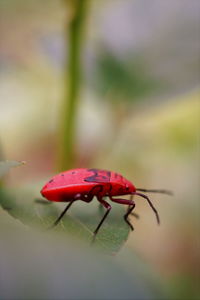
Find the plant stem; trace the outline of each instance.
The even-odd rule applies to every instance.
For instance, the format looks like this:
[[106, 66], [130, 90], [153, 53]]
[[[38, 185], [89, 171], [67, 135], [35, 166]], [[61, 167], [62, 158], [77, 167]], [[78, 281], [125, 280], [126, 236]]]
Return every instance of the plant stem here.
[[67, 27], [68, 34], [68, 38], [67, 42], [68, 46], [68, 63], [66, 67], [66, 72], [64, 81], [66, 86], [63, 109], [62, 113], [60, 153], [60, 169], [65, 170], [74, 167], [75, 161], [75, 141], [76, 119], [78, 104], [80, 88], [81, 59], [82, 47], [82, 37], [83, 25], [85, 17], [86, 5], [87, 0], [70, 0], [70, 7], [72, 14], [71, 18]]

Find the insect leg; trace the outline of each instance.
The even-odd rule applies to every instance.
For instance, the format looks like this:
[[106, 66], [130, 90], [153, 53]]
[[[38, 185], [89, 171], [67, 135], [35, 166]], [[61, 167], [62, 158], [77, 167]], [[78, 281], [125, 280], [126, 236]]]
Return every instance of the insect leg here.
[[[133, 232], [134, 228], [133, 226], [128, 219], [128, 216], [131, 214], [136, 215], [133, 213], [132, 212], [135, 207], [135, 202], [133, 206], [132, 204], [132, 208], [130, 205], [128, 211], [127, 212], [124, 216], [124, 219], [126, 222], [130, 227]], [[138, 216], [137, 213], [136, 216]]]
[[[139, 219], [140, 217], [137, 213], [133, 212], [129, 213], [135, 217], [135, 218]], [[133, 200], [134, 195], [130, 195], [130, 201], [134, 201]], [[130, 205], [127, 209], [127, 213], [129, 211], [130, 207]]]
[[160, 224], [160, 220], [159, 215], [156, 209], [153, 205], [149, 198], [145, 195], [141, 193], [134, 192], [133, 195], [137, 195], [142, 197], [145, 198], [154, 212], [156, 216], [157, 222], [159, 224]]
[[[101, 185], [97, 185], [93, 186], [89, 192], [90, 193], [84, 194], [79, 194], [75, 195], [74, 200], [81, 200], [87, 203], [91, 202], [92, 201], [94, 196], [95, 196], [100, 192], [103, 190], [103, 186]], [[97, 189], [97, 191], [94, 190]]]
[[73, 203], [77, 200], [81, 199], [81, 200], [85, 201], [82, 199], [81, 198], [81, 194], [76, 194], [74, 197], [74, 199], [72, 199], [62, 212], [60, 215], [50, 228], [52, 228], [56, 226], [60, 221], [64, 215], [68, 210], [72, 204]]
[[[90, 197], [92, 201], [93, 197], [99, 195], [97, 194], [103, 191], [103, 185], [98, 184], [98, 185], [93, 186], [89, 192], [88, 195], [87, 199], [88, 198], [89, 199]], [[99, 209], [102, 210], [102, 206], [100, 202], [99, 205]]]
[[97, 197], [98, 201], [102, 204], [102, 207], [103, 205], [106, 209], [107, 210], [102, 219], [98, 225], [94, 232], [94, 236], [97, 236], [95, 235], [99, 232], [98, 231], [106, 218], [109, 213], [111, 209], [111, 208], [110, 204], [106, 202], [106, 201], [101, 198]]
[[84, 202], [88, 203], [92, 201], [93, 197], [92, 195], [81, 195], [79, 199], [80, 200], [84, 201]]
[[92, 201], [93, 197], [92, 193], [91, 195], [90, 193], [87, 198], [85, 195], [77, 194], [73, 197], [75, 198], [70, 202], [69, 203], [64, 210], [53, 224], [50, 228], [52, 228], [56, 226], [60, 221], [65, 214], [72, 204], [74, 202], [77, 200], [81, 200], [88, 203], [91, 201]]
[[52, 228], [56, 226], [60, 221], [64, 215], [70, 207], [74, 201], [73, 199], [70, 203], [69, 201], [69, 203], [60, 215], [53, 224], [50, 228]]
[[[137, 213], [133, 212], [131, 212], [130, 215], [132, 215], [137, 219], [141, 218], [140, 217]], [[128, 208], [127, 213], [129, 210]]]
[[128, 210], [124, 216], [124, 219], [127, 224], [128, 224], [132, 231], [133, 229], [134, 231], [134, 227], [133, 226], [128, 219], [128, 217], [132, 212], [135, 207], [135, 204], [133, 200], [121, 199], [114, 198], [110, 197], [111, 201], [121, 204], [127, 205], [129, 206]]
[[[88, 195], [89, 197], [93, 196], [91, 197], [98, 195], [98, 193], [103, 191], [103, 185], [98, 184], [98, 185], [93, 186], [89, 192]], [[97, 189], [97, 191], [94, 190]]]

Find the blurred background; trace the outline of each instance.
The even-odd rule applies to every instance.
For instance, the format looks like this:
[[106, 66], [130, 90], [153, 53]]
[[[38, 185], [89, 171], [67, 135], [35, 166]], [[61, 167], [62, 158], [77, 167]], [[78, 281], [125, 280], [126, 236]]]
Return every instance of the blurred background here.
[[[69, 99], [69, 93], [71, 82], [70, 63], [73, 59], [70, 47], [70, 23], [75, 10], [73, 1], [49, 0], [0, 0], [0, 108], [0, 147], [1, 159], [25, 160], [27, 164], [22, 168], [13, 170], [7, 181], [10, 186], [33, 185], [39, 181], [44, 181], [65, 167], [99, 167], [119, 172], [140, 188], [163, 188], [173, 190], [175, 195], [171, 198], [164, 195], [150, 195], [161, 216], [161, 227], [156, 226], [153, 214], [146, 203], [136, 198], [136, 211], [140, 216], [140, 220], [133, 219], [135, 230], [129, 237], [127, 244], [146, 262], [152, 267], [165, 284], [169, 296], [173, 299], [199, 299], [199, 203], [199, 141], [200, 107], [199, 101], [200, 57], [200, 2], [196, 0], [170, 0], [166, 1], [152, 0], [91, 0], [85, 5], [81, 23], [81, 35], [79, 44], [80, 64], [80, 75], [76, 76], [78, 93], [73, 111], [65, 104]], [[62, 146], [65, 120], [69, 120], [72, 116], [74, 124], [71, 132], [72, 158], [68, 159], [68, 149]]]

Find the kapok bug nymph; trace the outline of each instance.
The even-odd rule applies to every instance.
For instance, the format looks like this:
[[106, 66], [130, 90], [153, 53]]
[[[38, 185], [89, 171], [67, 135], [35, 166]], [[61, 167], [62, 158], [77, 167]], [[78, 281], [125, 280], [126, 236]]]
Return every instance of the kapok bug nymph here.
[[99, 202], [106, 210], [105, 214], [94, 231], [94, 235], [95, 237], [104, 221], [108, 215], [112, 207], [104, 198], [107, 197], [112, 201], [121, 204], [127, 205], [128, 209], [124, 216], [125, 221], [130, 227], [132, 231], [134, 229], [128, 218], [135, 207], [135, 203], [131, 198], [130, 200], [119, 198], [114, 198], [114, 196], [132, 195], [137, 195], [144, 198], [149, 204], [155, 214], [158, 225], [160, 222], [159, 216], [156, 209], [153, 205], [148, 196], [140, 192], [152, 192], [172, 195], [172, 192], [165, 190], [145, 189], [137, 188], [129, 181], [120, 174], [115, 172], [98, 169], [89, 169], [83, 168], [81, 169], [74, 169], [63, 172], [55, 176], [42, 188], [41, 193], [45, 198], [51, 201], [62, 202], [69, 202], [64, 210], [54, 223], [53, 227], [57, 225], [70, 207], [75, 201], [80, 200], [88, 203], [92, 201], [95, 196]]

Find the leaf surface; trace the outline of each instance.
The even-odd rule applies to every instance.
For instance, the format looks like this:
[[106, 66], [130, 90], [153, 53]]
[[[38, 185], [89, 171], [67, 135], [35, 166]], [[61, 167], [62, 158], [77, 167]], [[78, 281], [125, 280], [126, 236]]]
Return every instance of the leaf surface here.
[[[96, 247], [103, 249], [106, 252], [111, 254], [116, 253], [120, 249], [127, 239], [129, 232], [129, 227], [125, 222], [123, 216], [125, 214], [125, 210], [123, 206], [115, 203], [110, 203], [112, 208], [108, 216], [99, 231], [95, 239], [94, 238], [93, 233], [105, 213], [105, 209], [99, 206], [99, 203], [95, 197], [91, 203], [83, 203], [81, 200], [74, 203], [58, 225], [51, 230], [64, 234], [68, 234], [76, 238], [84, 240]], [[11, 192], [1, 188], [0, 200], [0, 204], [10, 215], [23, 223], [32, 227], [39, 227], [43, 230], [50, 228], [61, 212], [66, 207], [67, 203], [57, 203], [55, 204], [46, 200], [35, 199], [34, 193], [29, 190], [25, 191], [16, 190]], [[45, 206], [44, 203], [50, 204]]]

